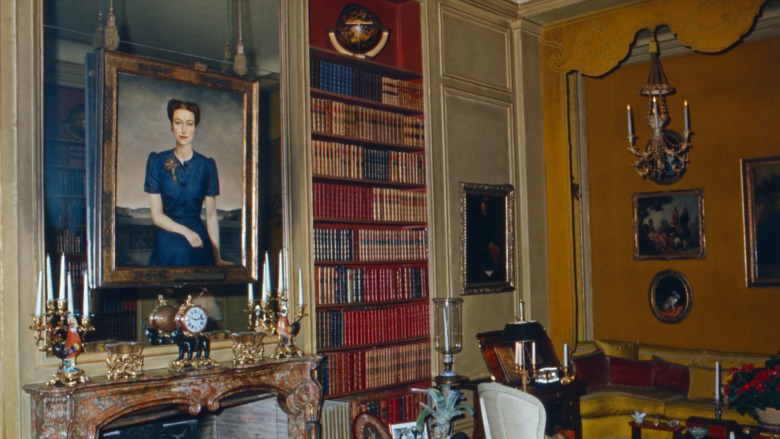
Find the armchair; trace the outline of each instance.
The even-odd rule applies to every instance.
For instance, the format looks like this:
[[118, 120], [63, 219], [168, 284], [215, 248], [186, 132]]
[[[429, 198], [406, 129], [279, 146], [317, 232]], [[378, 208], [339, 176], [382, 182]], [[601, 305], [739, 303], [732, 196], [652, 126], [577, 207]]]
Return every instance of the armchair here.
[[542, 402], [535, 396], [511, 387], [496, 383], [484, 383], [478, 385], [478, 390], [485, 433], [487, 439], [527, 439], [532, 438], [543, 439], [545, 434], [546, 412]]

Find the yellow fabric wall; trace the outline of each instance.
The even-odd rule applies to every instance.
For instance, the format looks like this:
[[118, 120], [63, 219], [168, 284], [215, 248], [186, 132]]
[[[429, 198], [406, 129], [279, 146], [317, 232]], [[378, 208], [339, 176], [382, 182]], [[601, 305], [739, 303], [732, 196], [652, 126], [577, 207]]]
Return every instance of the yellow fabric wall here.
[[[773, 353], [780, 349], [780, 332], [777, 328], [777, 314], [780, 309], [780, 288], [746, 288], [741, 162], [742, 158], [780, 155], [780, 37], [741, 44], [722, 54], [689, 54], [660, 59], [668, 80], [678, 91], [667, 99], [671, 120], [667, 127], [681, 132], [683, 128], [683, 100], [689, 101], [693, 135], [689, 169], [683, 178], [673, 185], [662, 186], [639, 177], [632, 166], [635, 157], [627, 151], [626, 104], [632, 105], [638, 148], [647, 142], [650, 130], [643, 120], [648, 100], [638, 94], [637, 89], [646, 79], [647, 63], [618, 68], [602, 78], [585, 78], [585, 91], [592, 244], [594, 338], [627, 340], [686, 347]], [[706, 255], [703, 260], [637, 261], [633, 260], [632, 193], [703, 188]], [[693, 306], [687, 318], [679, 324], [664, 324], [655, 318], [649, 307], [648, 288], [655, 274], [666, 269], [681, 271], [692, 284]]]

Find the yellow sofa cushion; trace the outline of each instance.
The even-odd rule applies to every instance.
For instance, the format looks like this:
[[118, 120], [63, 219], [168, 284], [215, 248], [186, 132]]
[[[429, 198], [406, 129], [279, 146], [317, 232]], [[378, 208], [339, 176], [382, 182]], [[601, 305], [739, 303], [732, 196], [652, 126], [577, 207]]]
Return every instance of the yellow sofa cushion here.
[[[685, 396], [663, 389], [642, 388], [623, 386], [607, 386], [589, 391], [580, 399], [580, 411], [583, 418], [627, 414], [639, 408], [650, 416], [663, 416], [665, 403], [683, 399]], [[627, 417], [626, 422], [631, 419]]]
[[608, 357], [615, 357], [633, 360], [637, 360], [638, 356], [638, 343], [636, 342], [613, 341], [609, 340], [595, 340], [595, 343], [600, 350]]
[[[683, 399], [670, 402], [665, 405], [665, 417], [669, 419], [675, 419], [683, 421], [693, 416], [705, 418], [714, 418], [715, 414], [714, 398], [706, 399]], [[742, 425], [756, 425], [756, 420], [748, 415], [741, 415], [734, 409], [722, 407], [722, 420], [733, 420]]]
[[716, 362], [719, 362], [721, 367], [727, 369], [740, 367], [744, 364], [752, 364], [756, 366], [763, 366], [768, 358], [770, 354], [740, 353], [715, 351], [711, 350], [705, 350], [703, 353], [703, 360], [702, 365], [710, 367], [714, 367]]
[[692, 349], [657, 345], [643, 343], [639, 343], [638, 350], [638, 359], [647, 361], [652, 360], [654, 356], [662, 358], [665, 361], [685, 365], [697, 364], [698, 365], [704, 365], [703, 355], [705, 351]]

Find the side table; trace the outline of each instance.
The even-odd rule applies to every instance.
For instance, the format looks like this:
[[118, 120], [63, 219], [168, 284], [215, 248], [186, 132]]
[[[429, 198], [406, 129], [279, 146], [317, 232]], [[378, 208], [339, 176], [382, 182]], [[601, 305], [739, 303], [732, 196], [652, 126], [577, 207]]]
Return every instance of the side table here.
[[631, 428], [631, 435], [632, 439], [642, 439], [642, 430], [645, 429], [667, 431], [672, 432], [672, 438], [675, 439], [682, 438], [684, 428], [681, 424], [674, 427], [669, 426], [666, 422], [662, 422], [656, 425], [651, 421], [646, 420], [642, 423], [638, 423], [631, 421], [628, 423]]
[[708, 428], [707, 438], [728, 438], [730, 432], [738, 433], [741, 429], [737, 422], [732, 420], [721, 420], [699, 417], [689, 417], [686, 422], [686, 427], [693, 427], [695, 426], [704, 427]]

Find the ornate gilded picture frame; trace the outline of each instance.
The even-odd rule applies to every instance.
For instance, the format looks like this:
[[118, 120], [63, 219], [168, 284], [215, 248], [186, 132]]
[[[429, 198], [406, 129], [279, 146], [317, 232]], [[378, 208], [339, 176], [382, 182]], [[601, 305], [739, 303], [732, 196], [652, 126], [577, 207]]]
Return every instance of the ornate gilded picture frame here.
[[775, 287], [780, 286], [780, 256], [777, 251], [780, 240], [780, 209], [777, 202], [780, 197], [780, 156], [742, 159], [744, 234], [746, 259], [747, 287]]
[[702, 259], [705, 257], [704, 212], [703, 189], [685, 190], [632, 194], [634, 245], [634, 260]]
[[656, 274], [651, 282], [649, 289], [649, 301], [651, 310], [656, 318], [664, 323], [671, 324], [679, 323], [684, 320], [690, 312], [693, 304], [692, 288], [687, 278], [680, 272], [673, 270], [665, 270]]
[[[258, 110], [259, 88], [256, 81], [132, 55], [103, 51], [96, 58], [97, 77], [94, 118], [96, 145], [88, 158], [92, 165], [96, 191], [88, 195], [89, 212], [88, 225], [92, 249], [88, 257], [95, 286], [133, 286], [193, 283], [242, 283], [257, 280], [258, 204]], [[189, 138], [194, 152], [189, 159], [176, 156], [173, 148], [182, 142], [175, 130], [176, 120], [169, 108], [173, 99], [198, 105], [186, 111], [194, 115], [194, 127], [183, 138]], [[202, 232], [199, 241], [177, 230], [167, 229], [154, 218], [156, 196], [161, 202], [156, 211], [179, 225], [186, 225], [192, 231], [207, 229], [208, 237]], [[186, 261], [204, 261], [196, 258], [160, 258], [159, 254], [169, 250], [185, 253], [204, 248], [214, 261], [189, 265]]]
[[511, 291], [515, 290], [514, 269], [514, 260], [515, 256], [514, 211], [515, 201], [514, 188], [510, 185], [495, 185], [460, 182], [461, 243], [461, 263], [460, 272], [463, 295]]

